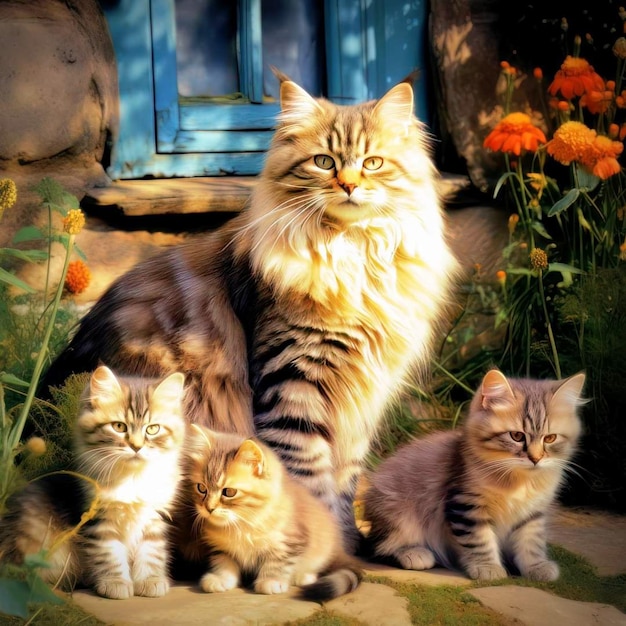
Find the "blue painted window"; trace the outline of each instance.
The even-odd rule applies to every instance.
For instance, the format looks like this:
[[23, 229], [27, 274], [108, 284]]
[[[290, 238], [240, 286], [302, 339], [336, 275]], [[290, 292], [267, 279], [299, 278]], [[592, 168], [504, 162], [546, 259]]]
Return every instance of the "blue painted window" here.
[[[278, 83], [268, 67], [273, 64], [315, 95], [325, 95], [338, 103], [356, 102], [378, 96], [416, 67], [423, 64], [425, 0], [411, 2], [396, 0], [131, 0], [121, 0], [104, 7], [117, 55], [120, 89], [120, 133], [115, 142], [109, 174], [114, 178], [232, 175], [247, 175], [259, 173], [271, 136], [278, 107], [277, 92]], [[417, 115], [427, 116], [423, 92], [417, 100]]]

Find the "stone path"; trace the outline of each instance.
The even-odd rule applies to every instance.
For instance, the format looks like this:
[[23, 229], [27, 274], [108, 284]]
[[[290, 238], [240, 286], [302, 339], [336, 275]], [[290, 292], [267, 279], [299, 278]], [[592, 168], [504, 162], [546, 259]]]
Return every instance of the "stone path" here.
[[[412, 623], [407, 607], [408, 601], [387, 584], [365, 582], [354, 592], [322, 605], [298, 599], [296, 589], [283, 596], [263, 596], [239, 589], [221, 594], [203, 594], [191, 585], [177, 584], [166, 597], [155, 599], [137, 598], [121, 601], [108, 600], [84, 591], [75, 592], [72, 597], [77, 604], [107, 624], [117, 626], [185, 626], [202, 625], [237, 626], [283, 624], [312, 616], [324, 610], [368, 626], [408, 626]], [[519, 626], [626, 626], [626, 615], [613, 606], [567, 600], [537, 589], [508, 585], [475, 589], [469, 592], [483, 604], [501, 615], [504, 623]], [[568, 510], [557, 513], [550, 528], [550, 541], [586, 557], [602, 576], [626, 573], [626, 518], [584, 510]], [[368, 565], [366, 573], [376, 576], [383, 576], [402, 584], [469, 586], [470, 581], [459, 574], [442, 569], [419, 572], [400, 570], [380, 565]]]

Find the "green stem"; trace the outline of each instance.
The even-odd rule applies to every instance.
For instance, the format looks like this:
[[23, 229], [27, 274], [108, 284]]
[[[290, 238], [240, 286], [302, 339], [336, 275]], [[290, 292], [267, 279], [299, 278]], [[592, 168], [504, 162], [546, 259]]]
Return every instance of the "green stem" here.
[[48, 323], [36, 361], [26, 397], [23, 404], [17, 421], [11, 431], [8, 440], [8, 450], [12, 453], [19, 443], [35, 394], [47, 355], [49, 342], [53, 331], [66, 277], [75, 238], [75, 235], [69, 235], [63, 269], [56, 289], [49, 318]]
[[561, 371], [559, 358], [555, 340], [547, 307], [543, 282], [543, 275], [541, 271], [539, 271], [538, 277], [540, 293], [545, 318], [549, 341], [551, 347], [554, 364], [555, 372], [558, 379], [561, 379]]

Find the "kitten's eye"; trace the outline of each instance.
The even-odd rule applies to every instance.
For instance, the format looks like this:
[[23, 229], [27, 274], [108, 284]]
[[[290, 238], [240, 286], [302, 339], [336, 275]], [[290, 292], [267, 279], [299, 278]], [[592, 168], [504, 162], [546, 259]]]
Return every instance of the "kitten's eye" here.
[[376, 170], [380, 169], [383, 163], [383, 158], [376, 156], [366, 158], [363, 162], [363, 167], [368, 170]]
[[335, 164], [334, 159], [327, 155], [317, 155], [314, 157], [314, 161], [317, 167], [324, 170], [330, 170], [334, 168]]
[[206, 496], [207, 492], [207, 489], [205, 485], [201, 483], [197, 483], [196, 486], [197, 491], [201, 494], [201, 495]]
[[555, 434], [549, 434], [544, 437], [544, 442], [550, 444], [555, 442], [557, 438], [557, 435]]
[[227, 498], [232, 498], [237, 494], [237, 490], [233, 488], [224, 488], [222, 491], [222, 495]]
[[113, 422], [111, 425], [114, 431], [120, 433], [128, 432], [127, 431], [127, 426], [125, 423], [121, 422]]
[[146, 428], [146, 433], [149, 435], [154, 435], [158, 433], [160, 429], [160, 425], [156, 424], [149, 424]]
[[516, 442], [522, 442], [525, 438], [525, 433], [523, 432], [517, 431], [509, 432], [512, 439]]

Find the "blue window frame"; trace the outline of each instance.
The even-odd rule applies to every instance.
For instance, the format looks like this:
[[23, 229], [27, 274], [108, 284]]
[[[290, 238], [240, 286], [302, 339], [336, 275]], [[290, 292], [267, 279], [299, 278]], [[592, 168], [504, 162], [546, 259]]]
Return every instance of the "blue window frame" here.
[[[271, 137], [278, 105], [263, 96], [263, 63], [261, 37], [261, 0], [237, 0], [240, 82], [247, 97], [246, 103], [231, 104], [185, 100], [179, 96], [177, 76], [175, 0], [119, 0], [104, 6], [117, 58], [120, 96], [120, 129], [114, 145], [108, 174], [113, 178], [177, 177], [232, 175], [251, 175], [259, 173]], [[326, 71], [325, 95], [337, 103], [351, 103], [377, 97], [415, 68], [423, 66], [426, 11], [426, 0], [323, 0]], [[416, 113], [426, 121], [427, 113], [424, 88], [418, 88]]]

